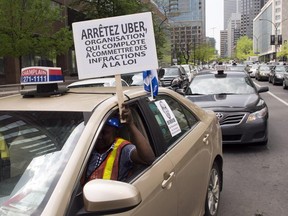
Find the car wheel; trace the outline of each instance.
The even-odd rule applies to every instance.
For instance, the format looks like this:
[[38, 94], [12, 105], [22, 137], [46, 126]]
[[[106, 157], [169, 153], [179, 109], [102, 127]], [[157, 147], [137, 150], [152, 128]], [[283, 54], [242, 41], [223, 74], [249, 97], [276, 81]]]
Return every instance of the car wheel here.
[[276, 83], [275, 82], [275, 78], [272, 79], [272, 84], [275, 85]]
[[283, 89], [287, 89], [287, 86], [285, 80], [283, 80], [282, 86], [283, 84]]
[[210, 173], [209, 183], [206, 197], [205, 206], [205, 216], [216, 216], [218, 211], [220, 198], [221, 182], [222, 181], [221, 176], [219, 169], [219, 167], [217, 163], [214, 163]]

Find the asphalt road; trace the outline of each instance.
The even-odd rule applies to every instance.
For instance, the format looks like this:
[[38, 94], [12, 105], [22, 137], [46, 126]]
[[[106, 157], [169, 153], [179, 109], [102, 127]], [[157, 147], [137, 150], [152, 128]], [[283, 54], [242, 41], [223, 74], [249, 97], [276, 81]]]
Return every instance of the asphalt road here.
[[282, 86], [274, 86], [267, 82], [256, 82], [261, 85], [269, 86], [270, 90], [268, 93], [261, 93], [269, 108], [269, 140], [266, 147], [252, 146], [248, 146], [224, 147], [224, 187], [221, 196], [219, 216], [288, 216], [288, 129], [287, 125], [288, 119], [288, 91], [283, 89]]

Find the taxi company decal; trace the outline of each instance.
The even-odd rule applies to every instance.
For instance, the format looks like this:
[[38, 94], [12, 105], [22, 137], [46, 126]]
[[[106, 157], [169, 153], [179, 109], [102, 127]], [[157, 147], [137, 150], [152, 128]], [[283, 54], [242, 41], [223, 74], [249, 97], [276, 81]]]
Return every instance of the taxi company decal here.
[[89, 78], [113, 75], [129, 73], [139, 71], [151, 70], [157, 68], [158, 68], [158, 63], [151, 12], [145, 12], [136, 14], [85, 21], [72, 23], [72, 25], [79, 79]]
[[41, 84], [50, 83], [56, 83], [63, 82], [63, 77], [62, 73], [61, 68], [53, 67], [25, 67], [27, 68], [22, 68], [21, 73], [21, 84], [36, 84], [43, 83]]
[[176, 119], [174, 114], [165, 100], [159, 100], [161, 101], [156, 101], [155, 103], [157, 107], [164, 119], [168, 127], [172, 137], [173, 137], [181, 132], [180, 126], [179, 125], [177, 119]]

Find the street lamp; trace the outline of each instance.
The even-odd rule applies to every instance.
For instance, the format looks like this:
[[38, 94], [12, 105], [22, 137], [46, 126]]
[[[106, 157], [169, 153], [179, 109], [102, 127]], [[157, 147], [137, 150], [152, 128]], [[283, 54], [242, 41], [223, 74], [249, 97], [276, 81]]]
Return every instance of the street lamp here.
[[256, 50], [255, 54], [259, 54], [258, 45], [258, 40], [261, 36], [261, 35], [257, 37], [258, 36], [253, 35], [253, 36], [256, 40]]
[[275, 47], [275, 62], [277, 62], [277, 54], [278, 38], [278, 34], [277, 36], [278, 32], [278, 29], [281, 23], [288, 19], [288, 18], [285, 19], [280, 22], [276, 23], [272, 22], [271, 20], [259, 18], [261, 19], [258, 20], [263, 21], [267, 21], [273, 24], [273, 25], [275, 29], [275, 45], [274, 43]]

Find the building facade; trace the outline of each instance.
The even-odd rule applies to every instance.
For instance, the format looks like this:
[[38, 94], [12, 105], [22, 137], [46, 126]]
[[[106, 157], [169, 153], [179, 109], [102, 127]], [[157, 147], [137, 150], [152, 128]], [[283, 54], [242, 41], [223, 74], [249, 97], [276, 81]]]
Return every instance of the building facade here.
[[232, 13], [232, 14], [228, 22], [227, 33], [227, 53], [228, 57], [233, 58], [234, 58], [235, 54], [235, 50], [237, 42], [237, 41], [240, 37], [241, 16], [241, 14], [239, 13]]
[[[288, 32], [287, 28], [288, 22], [288, 0], [269, 0], [261, 10], [259, 14], [255, 18], [253, 21], [253, 46], [254, 52], [258, 51], [261, 61], [274, 61], [278, 59], [276, 59], [277, 53], [281, 50], [283, 43], [287, 42], [288, 38]], [[276, 42], [272, 45], [271, 42]], [[272, 37], [274, 39], [271, 41]]]
[[225, 58], [228, 57], [228, 52], [227, 54], [228, 48], [227, 49], [228, 41], [228, 34], [227, 30], [221, 30], [220, 33], [220, 56], [221, 58]]
[[241, 35], [243, 36], [247, 36], [252, 39], [253, 37], [253, 20], [259, 13], [261, 9], [268, 1], [269, 0], [241, 0], [240, 3], [241, 23]]
[[205, 28], [206, 30], [205, 21], [205, 0], [169, 0], [168, 4], [169, 8], [167, 15], [168, 15], [169, 21], [171, 28], [171, 44], [172, 62], [175, 62], [179, 58], [179, 54], [188, 51], [195, 49], [198, 45], [204, 43], [206, 37]]

